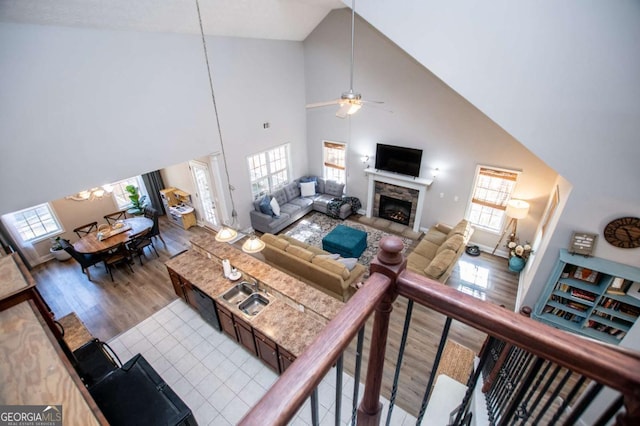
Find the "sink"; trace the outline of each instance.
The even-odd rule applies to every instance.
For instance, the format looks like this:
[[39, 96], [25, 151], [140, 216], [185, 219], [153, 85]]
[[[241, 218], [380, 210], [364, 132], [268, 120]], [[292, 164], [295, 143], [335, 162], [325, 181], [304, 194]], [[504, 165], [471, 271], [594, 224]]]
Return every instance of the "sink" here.
[[250, 316], [254, 316], [258, 314], [263, 308], [269, 304], [269, 300], [261, 294], [257, 293], [253, 293], [245, 300], [241, 303], [238, 307], [241, 311]]
[[225, 292], [222, 297], [230, 303], [235, 305], [246, 299], [253, 293], [254, 289], [249, 283], [245, 282], [241, 282]]

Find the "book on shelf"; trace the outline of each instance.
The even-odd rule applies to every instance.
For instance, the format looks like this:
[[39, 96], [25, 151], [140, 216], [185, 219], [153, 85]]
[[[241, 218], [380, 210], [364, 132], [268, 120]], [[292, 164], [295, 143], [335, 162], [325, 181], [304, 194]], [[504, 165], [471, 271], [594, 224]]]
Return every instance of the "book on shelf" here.
[[599, 274], [598, 272], [587, 268], [581, 267], [577, 267], [573, 273], [573, 277], [582, 281], [594, 284], [598, 280]]
[[630, 305], [623, 303], [619, 303], [618, 307], [619, 311], [625, 314], [635, 317], [639, 317], [640, 315], [640, 308], [635, 306]]
[[597, 296], [593, 293], [576, 288], [571, 288], [570, 292], [572, 296], [578, 298], [586, 300], [592, 302], [594, 302]]
[[609, 298], [605, 298], [600, 302], [600, 306], [601, 306], [607, 309], [618, 310], [620, 303], [619, 301]]
[[572, 301], [568, 301], [565, 305], [571, 308], [582, 312], [587, 311], [588, 307], [579, 303]]

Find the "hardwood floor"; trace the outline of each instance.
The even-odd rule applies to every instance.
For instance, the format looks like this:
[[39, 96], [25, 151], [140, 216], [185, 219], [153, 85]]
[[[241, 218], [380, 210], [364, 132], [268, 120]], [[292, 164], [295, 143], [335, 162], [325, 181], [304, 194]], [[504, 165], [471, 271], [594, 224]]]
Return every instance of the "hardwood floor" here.
[[[37, 267], [32, 272], [39, 290], [58, 318], [74, 310], [93, 335], [103, 340], [108, 340], [127, 330], [176, 299], [164, 262], [173, 255], [189, 248], [189, 238], [193, 235], [210, 232], [202, 228], [194, 227], [187, 231], [178, 228], [161, 218], [161, 231], [167, 246], [158, 241], [155, 245], [161, 258], [147, 252], [142, 268], [136, 259], [133, 275], [126, 267], [119, 267], [114, 272], [114, 283], [103, 266], [92, 267], [93, 282], [89, 282], [75, 261], [61, 262], [53, 260]], [[418, 413], [445, 320], [443, 316], [415, 304], [407, 342], [396, 403], [415, 417]], [[506, 259], [483, 253], [476, 258], [463, 254], [447, 284], [476, 297], [514, 310], [518, 276], [508, 271]], [[382, 393], [389, 398], [408, 300], [400, 297], [394, 303], [390, 326]], [[449, 338], [477, 353], [481, 347], [486, 335], [455, 321], [451, 328]], [[345, 356], [345, 369], [353, 373], [355, 342]], [[369, 350], [368, 343], [372, 325], [372, 319], [367, 325], [363, 369], [363, 379], [366, 373], [366, 360]]]
[[124, 265], [115, 268], [113, 272], [113, 283], [103, 264], [91, 267], [92, 282], [82, 273], [79, 265], [73, 260], [62, 262], [52, 260], [36, 267], [31, 272], [37, 283], [37, 287], [57, 318], [74, 311], [96, 338], [106, 341], [127, 330], [164, 307], [177, 298], [168, 275], [164, 262], [174, 255], [190, 247], [189, 238], [193, 235], [210, 232], [203, 228], [193, 227], [187, 231], [170, 224], [163, 216], [160, 220], [161, 233], [166, 243], [166, 247], [158, 238], [154, 243], [160, 257], [146, 249], [142, 267], [137, 258], [132, 266], [134, 274]]

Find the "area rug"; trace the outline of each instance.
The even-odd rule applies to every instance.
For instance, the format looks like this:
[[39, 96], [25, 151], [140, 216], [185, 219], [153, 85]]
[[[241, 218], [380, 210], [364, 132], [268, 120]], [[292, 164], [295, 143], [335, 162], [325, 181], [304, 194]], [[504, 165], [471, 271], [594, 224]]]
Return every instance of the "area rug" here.
[[[379, 246], [379, 242], [383, 237], [393, 235], [365, 225], [347, 220], [343, 221], [338, 219], [331, 218], [324, 214], [315, 212], [306, 216], [299, 221], [289, 230], [285, 230], [285, 234], [307, 244], [322, 248], [322, 238], [332, 231], [336, 226], [340, 224], [354, 228], [363, 231], [367, 233], [367, 247], [357, 261], [367, 267], [376, 255]], [[403, 252], [406, 256], [407, 249], [415, 242], [409, 238], [399, 237], [402, 241], [404, 246]]]

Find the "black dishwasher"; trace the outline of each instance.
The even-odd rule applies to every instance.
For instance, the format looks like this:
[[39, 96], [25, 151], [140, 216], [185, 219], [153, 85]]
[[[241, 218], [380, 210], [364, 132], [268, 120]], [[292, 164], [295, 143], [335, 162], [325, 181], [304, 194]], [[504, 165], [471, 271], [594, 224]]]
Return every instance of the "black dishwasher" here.
[[220, 331], [221, 327], [217, 312], [216, 306], [214, 300], [195, 286], [192, 286], [192, 290], [193, 300], [196, 306], [194, 306], [203, 319], [217, 330]]

